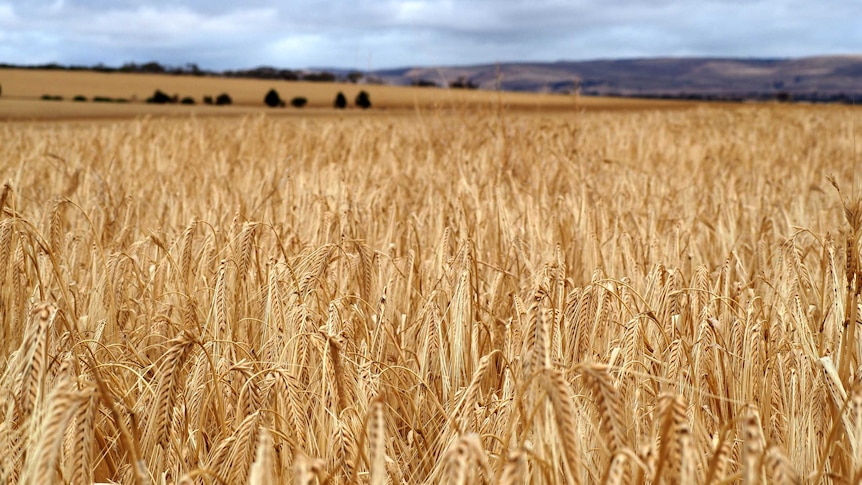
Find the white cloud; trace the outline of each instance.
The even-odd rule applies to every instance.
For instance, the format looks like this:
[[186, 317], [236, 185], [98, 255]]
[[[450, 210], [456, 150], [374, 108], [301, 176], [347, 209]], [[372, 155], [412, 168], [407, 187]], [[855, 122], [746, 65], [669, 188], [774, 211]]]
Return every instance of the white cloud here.
[[673, 55], [728, 56], [793, 56], [860, 51], [862, 31], [858, 26], [855, 0], [804, 1], [800, 0], [659, 0], [647, 1], [625, 0], [375, 0], [248, 0], [241, 4], [219, 0], [32, 0], [0, 3], [0, 62], [27, 63], [51, 61], [88, 64], [156, 60], [168, 64], [195, 62], [210, 68], [242, 68], [263, 64], [296, 68], [309, 66], [390, 67], [417, 64], [450, 64], [521, 60], [544, 60]]
[[160, 7], [142, 6], [132, 10], [110, 10], [106, 12], [94, 14], [90, 21], [71, 26], [73, 32], [87, 35], [108, 36], [121, 43], [146, 41], [153, 42], [157, 45], [170, 45], [177, 40], [210, 37], [218, 44], [222, 36], [252, 34], [267, 26], [273, 26], [277, 13], [275, 9], [261, 9], [231, 12], [217, 15], [206, 15], [182, 6], [170, 6]]

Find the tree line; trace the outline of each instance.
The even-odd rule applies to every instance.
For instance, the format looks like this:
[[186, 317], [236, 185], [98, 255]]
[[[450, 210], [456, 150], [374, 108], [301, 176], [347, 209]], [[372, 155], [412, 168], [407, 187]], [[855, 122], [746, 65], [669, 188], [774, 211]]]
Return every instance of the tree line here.
[[44, 70], [91, 71], [110, 73], [138, 73], [180, 75], [280, 80], [293, 81], [326, 82], [347, 82], [356, 84], [363, 80], [367, 84], [384, 84], [380, 79], [356, 70], [337, 72], [318, 70], [311, 71], [301, 70], [282, 69], [266, 66], [248, 69], [218, 71], [203, 69], [195, 63], [189, 63], [179, 66], [168, 66], [152, 61], [144, 63], [129, 62], [117, 67], [107, 66], [100, 63], [93, 66], [71, 65], [64, 65], [57, 63], [49, 63], [21, 66], [5, 63], [0, 63], [0, 68]]
[[[171, 96], [161, 90], [157, 89], [152, 96], [146, 99], [146, 103], [157, 104], [195, 104], [194, 98], [190, 97], [181, 97], [176, 94]], [[265, 95], [263, 99], [264, 104], [272, 108], [285, 107], [287, 103], [273, 87]], [[233, 101], [228, 93], [223, 93], [215, 97], [208, 96], [203, 97], [204, 104], [225, 105], [230, 105]], [[372, 106], [370, 96], [366, 91], [362, 90], [357, 95], [354, 100], [354, 105], [359, 108], [367, 109]], [[333, 107], [340, 109], [346, 108], [348, 104], [347, 98], [343, 93], [339, 91], [333, 101]], [[289, 101], [290, 105], [296, 108], [301, 108], [305, 106], [308, 101], [306, 97], [296, 96]]]
[[[286, 103], [275, 89], [270, 89], [264, 97], [264, 103], [271, 108], [284, 107]], [[354, 101], [355, 106], [363, 109], [367, 109], [371, 107], [370, 95], [366, 91], [362, 90], [357, 95]], [[340, 109], [345, 109], [348, 103], [347, 98], [343, 93], [339, 91], [336, 96], [333, 102], [333, 107]], [[306, 97], [295, 97], [289, 102], [293, 106], [299, 108], [303, 107], [307, 102]]]

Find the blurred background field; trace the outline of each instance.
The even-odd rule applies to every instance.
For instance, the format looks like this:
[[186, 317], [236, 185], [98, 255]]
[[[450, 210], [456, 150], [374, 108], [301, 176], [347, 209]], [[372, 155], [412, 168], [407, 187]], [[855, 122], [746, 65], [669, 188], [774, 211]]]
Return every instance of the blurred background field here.
[[[373, 109], [362, 112], [366, 116], [372, 116], [381, 110], [398, 111], [421, 109], [458, 109], [485, 108], [502, 103], [509, 109], [538, 112], [557, 111], [575, 111], [583, 109], [629, 109], [674, 108], [693, 106], [691, 102], [592, 97], [579, 97], [571, 95], [501, 92], [474, 90], [408, 87], [379, 85], [246, 79], [149, 74], [103, 73], [87, 71], [60, 71], [21, 69], [0, 69], [0, 84], [3, 90], [0, 99], [0, 120], [123, 118], [149, 114], [154, 115], [240, 115], [264, 111], [273, 115], [294, 116], [316, 116], [333, 112], [333, 102], [338, 92], [343, 92], [351, 106], [358, 93], [363, 90], [369, 93]], [[282, 109], [270, 109], [263, 104], [264, 96], [273, 88], [288, 102], [295, 97], [306, 97], [308, 106], [301, 110], [288, 106]], [[193, 97], [195, 106], [177, 104], [167, 105], [143, 104], [158, 89], [171, 96]], [[203, 96], [215, 97], [222, 93], [230, 94], [233, 102], [231, 106], [204, 105]], [[104, 97], [127, 102], [92, 102], [94, 97]], [[45, 95], [62, 97], [62, 101], [47, 101], [40, 99]], [[73, 102], [75, 96], [85, 96], [87, 102]]]

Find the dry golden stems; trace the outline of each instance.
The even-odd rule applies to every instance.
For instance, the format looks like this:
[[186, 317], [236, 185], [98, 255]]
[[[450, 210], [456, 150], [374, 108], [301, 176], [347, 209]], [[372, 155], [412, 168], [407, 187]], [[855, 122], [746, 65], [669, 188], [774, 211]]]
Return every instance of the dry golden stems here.
[[844, 211], [845, 219], [850, 229], [845, 238], [845, 265], [846, 287], [844, 329], [844, 333], [838, 367], [838, 375], [844, 385], [849, 387], [850, 381], [850, 369], [855, 368], [859, 361], [860, 351], [856, 335], [856, 324], [858, 320], [858, 309], [860, 293], [862, 293], [862, 261], [860, 257], [859, 245], [862, 234], [862, 199], [858, 195], [852, 199], [845, 199], [842, 195], [837, 181], [832, 175], [827, 178], [839, 194]]
[[[140, 441], [137, 434], [133, 435], [119, 411], [109, 390], [97, 371], [95, 371], [93, 375], [100, 400], [110, 411], [115, 425], [118, 429], [121, 441], [124, 448], [124, 455], [127, 455], [130, 463], [132, 477], [135, 485], [146, 485], [150, 483], [145, 461], [141, 456]], [[95, 364], [90, 367], [95, 368]], [[131, 424], [135, 424], [133, 419]], [[135, 432], [138, 431], [131, 427]]]
[[[57, 479], [72, 482], [139, 481], [167, 477], [208, 482], [294, 475], [301, 484], [355, 480], [433, 483], [445, 475], [447, 461], [457, 482], [457, 441], [476, 433], [459, 447], [478, 480], [542, 484], [690, 480], [716, 484], [743, 474], [744, 413], [752, 405], [762, 420], [749, 431], [774, 448], [760, 449], [760, 475], [794, 477], [781, 455], [805, 478], [828, 472], [836, 480], [853, 482], [860, 462], [853, 381], [859, 347], [849, 336], [859, 251], [846, 237], [853, 227], [821, 174], [852, 178], [852, 137], [862, 137], [853, 109], [749, 107], [682, 111], [545, 115], [385, 117], [359, 120], [142, 120], [126, 123], [0, 130], [0, 177], [10, 182], [0, 218], [0, 371], [0, 479], [19, 479], [34, 462], [26, 437], [46, 425], [60, 375], [70, 375], [82, 394], [94, 381], [98, 403], [79, 406], [67, 423]], [[66, 194], [70, 178], [45, 160], [45, 152], [82, 164], [76, 187]], [[56, 322], [43, 328], [40, 310], [28, 321], [28, 304], [62, 300]], [[186, 331], [197, 336], [186, 357], [171, 337]], [[69, 352], [75, 357], [77, 377], [59, 369]], [[828, 374], [816, 362], [830, 354], [836, 363]], [[383, 420], [375, 397], [386, 396]]]
[[862, 442], [856, 438], [856, 425], [853, 420], [853, 414], [846, 411], [846, 406], [849, 404], [850, 411], [854, 410], [854, 400], [848, 401], [846, 391], [843, 386], [830, 356], [820, 358], [819, 364], [821, 366], [824, 382], [832, 401], [834, 410], [838, 417], [835, 421], [840, 422], [844, 429], [850, 439], [849, 444], [852, 452], [853, 460], [861, 453]]

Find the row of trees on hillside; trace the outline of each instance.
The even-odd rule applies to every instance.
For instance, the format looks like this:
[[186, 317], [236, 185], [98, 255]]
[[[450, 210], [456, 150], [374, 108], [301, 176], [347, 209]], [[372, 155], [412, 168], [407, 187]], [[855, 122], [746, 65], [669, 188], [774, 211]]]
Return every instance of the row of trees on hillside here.
[[[191, 96], [181, 97], [176, 94], [172, 96], [159, 89], [157, 89], [152, 96], [146, 99], [146, 103], [159, 104], [195, 104], [195, 100]], [[273, 108], [284, 107], [288, 104], [282, 99], [279, 93], [274, 89], [270, 89], [265, 95], [263, 100], [266, 105]], [[225, 105], [230, 105], [233, 101], [229, 94], [223, 93], [215, 98], [211, 96], [204, 96], [202, 101], [206, 104]], [[370, 96], [366, 91], [362, 90], [357, 95], [354, 101], [355, 106], [366, 110], [372, 106]], [[342, 92], [338, 92], [333, 102], [333, 106], [339, 109], [343, 109], [347, 107], [348, 103], [346, 96]], [[298, 96], [290, 99], [290, 105], [296, 108], [301, 108], [305, 106], [308, 101], [305, 97]]]
[[[271, 89], [264, 98], [264, 103], [268, 106], [273, 108], [280, 107], [285, 107], [286, 103], [274, 89]], [[303, 97], [295, 97], [290, 100], [291, 106], [298, 108], [304, 107], [307, 103], [307, 98]]]
[[[181, 97], [175, 93], [172, 97], [159, 89], [157, 89], [152, 96], [146, 99], [146, 103], [157, 104], [181, 104], [192, 105], [196, 103], [193, 97], [189, 96]], [[207, 95], [208, 96], [203, 96], [203, 104], [224, 106], [225, 105], [230, 105], [234, 102], [228, 93], [222, 93], [215, 97]]]
[[[271, 89], [264, 97], [264, 103], [268, 106], [273, 108], [280, 107], [284, 107], [286, 104], [275, 89]], [[354, 101], [355, 106], [363, 109], [367, 109], [371, 107], [370, 95], [366, 91], [362, 90], [357, 95]], [[333, 106], [338, 109], [343, 109], [347, 107], [348, 102], [346, 97], [342, 92], [338, 92], [333, 102]], [[292, 106], [299, 108], [303, 107], [307, 103], [307, 99], [303, 97], [295, 97], [290, 102]]]
[[[196, 104], [195, 99], [189, 95], [181, 98], [178, 94], [170, 95], [157, 88], [153, 95], [145, 99], [146, 103], [155, 104], [177, 104], [192, 105]], [[270, 89], [264, 97], [264, 103], [270, 107], [285, 107], [286, 103], [275, 89]], [[234, 102], [228, 93], [223, 93], [215, 97], [207, 95], [202, 98], [204, 104], [213, 105], [230, 105]], [[372, 106], [370, 95], [362, 89], [357, 95], [354, 101], [355, 106], [363, 109], [367, 109]], [[348, 104], [347, 98], [343, 92], [338, 92], [333, 102], [333, 106], [338, 109], [345, 109]], [[298, 96], [290, 100], [291, 107], [302, 108], [307, 104], [307, 98]], [[93, 102], [129, 102], [125, 99], [94, 96]], [[63, 100], [63, 96], [43, 95], [42, 100]], [[74, 96], [74, 101], [87, 101], [86, 97], [82, 95]], [[2, 85], [0, 85], [0, 95], [2, 95]]]

